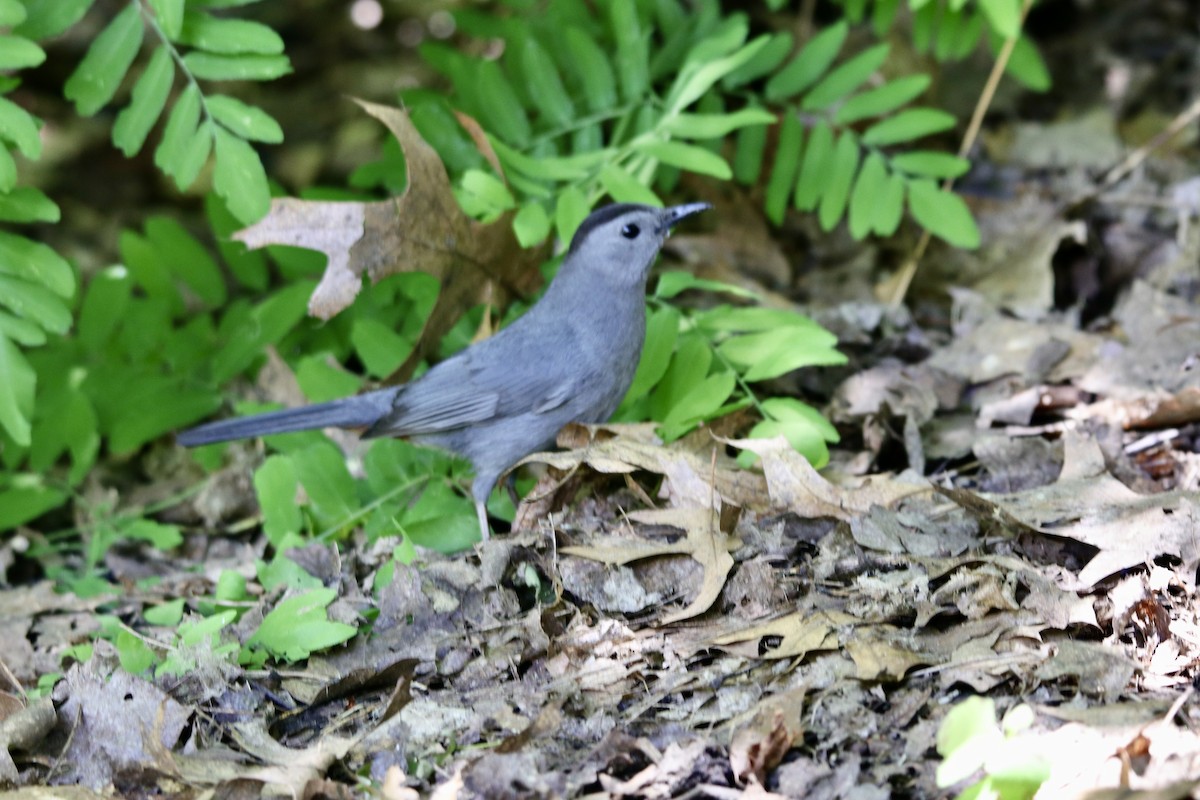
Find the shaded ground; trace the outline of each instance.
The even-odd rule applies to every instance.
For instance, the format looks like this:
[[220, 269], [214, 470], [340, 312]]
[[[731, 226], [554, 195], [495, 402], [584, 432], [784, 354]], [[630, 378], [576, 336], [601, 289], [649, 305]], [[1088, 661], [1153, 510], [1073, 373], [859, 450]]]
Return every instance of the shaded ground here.
[[[1200, 249], [1196, 125], [1106, 186], [1103, 177], [1187, 107], [1199, 78], [1195, 5], [1160, 3], [1138, 10], [1109, 9], [1044, 43], [1062, 99], [1001, 99], [970, 192], [986, 243], [976, 255], [932, 249], [904, 309], [873, 299], [912, 242], [863, 245], [819, 234], [801, 217], [772, 233], [748, 210], [758, 205], [698, 183], [686, 188], [718, 206], [710, 232], [672, 238], [672, 253], [705, 276], [753, 286], [773, 302], [797, 301], [837, 335], [852, 364], [837, 371], [803, 371], [772, 388], [822, 401], [844, 437], [820, 476], [786, 448], [760, 441], [761, 471], [738, 470], [721, 431], [704, 430], [664, 448], [647, 428], [605, 428], [554, 458], [519, 517], [527, 528], [454, 558], [424, 553], [377, 592], [373, 582], [392, 549], [312, 544], [290, 557], [335, 592], [330, 619], [372, 623], [371, 632], [285, 672], [232, 668], [202, 641], [182, 656], [195, 668], [153, 683], [121, 673], [114, 648], [101, 639], [87, 665], [71, 667], [49, 698], [25, 706], [16, 689], [58, 669], [66, 649], [90, 641], [111, 614], [151, 641], [168, 640], [172, 630], [144, 622], [143, 610], [180, 598], [202, 604], [225, 569], [252, 578], [266, 541], [236, 513], [231, 532], [196, 531], [178, 551], [110, 550], [106, 566], [127, 592], [118, 599], [82, 600], [30, 578], [19, 554], [24, 534], [0, 545], [9, 585], [0, 591], [1, 778], [113, 788], [119, 793], [340, 796], [373, 789], [392, 799], [430, 791], [480, 797], [937, 797], [937, 730], [951, 707], [973, 693], [994, 698], [1000, 714], [1027, 702], [1034, 724], [1019, 739], [1050, 767], [1041, 797], [1076, 797], [1098, 787], [1163, 790], [1154, 797], [1195, 797], [1200, 776], [1200, 709], [1192, 693], [1200, 642], [1195, 591], [1200, 525]], [[228, 509], [253, 505], [248, 471], [261, 455], [250, 445], [220, 481]], [[254, 597], [237, 629], [251, 632], [280, 597]], [[1193, 53], [1157, 67], [1162, 51], [1186, 52]]]

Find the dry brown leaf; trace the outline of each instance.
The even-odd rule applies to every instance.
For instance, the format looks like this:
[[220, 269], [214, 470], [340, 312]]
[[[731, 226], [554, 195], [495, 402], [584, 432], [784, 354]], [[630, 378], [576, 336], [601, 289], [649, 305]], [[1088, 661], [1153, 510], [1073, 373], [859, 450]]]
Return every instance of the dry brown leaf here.
[[666, 492], [674, 504], [682, 506], [697, 505], [705, 507], [730, 505], [764, 510], [765, 485], [761, 476], [738, 467], [735, 461], [720, 451], [704, 453], [688, 448], [681, 442], [665, 446], [653, 433], [654, 425], [648, 423], [593, 426], [567, 425], [559, 435], [558, 446], [572, 449], [551, 453], [534, 453], [522, 459], [516, 466], [528, 463], [542, 463], [568, 473], [585, 465], [598, 472], [610, 474], [628, 474], [641, 470], [663, 475], [667, 478]]
[[[810, 610], [796, 613], [720, 636], [713, 640], [713, 644], [748, 657], [773, 659], [801, 657], [812, 651], [836, 649], [840, 643], [838, 632], [841, 628], [849, 630], [863, 621], [850, 614], [834, 610], [814, 612]], [[760, 642], [765, 637], [779, 638], [778, 644], [760, 652]]]
[[753, 783], [765, 784], [768, 771], [778, 765], [796, 740], [804, 733], [802, 715], [805, 693], [805, 689], [801, 687], [778, 695], [772, 695], [763, 701], [750, 721], [735, 732], [731, 740], [729, 751], [730, 764], [736, 780], [743, 785]]
[[[988, 511], [1036, 530], [1077, 540], [1098, 548], [1100, 552], [1080, 571], [1079, 578], [1087, 587], [1121, 570], [1141, 565], [1161, 555], [1180, 557], [1189, 570], [1200, 558], [1200, 538], [1196, 533], [1200, 520], [1200, 493], [1180, 491], [1141, 496], [1109, 474], [1098, 444], [1092, 439], [1071, 431], [1065, 438], [1064, 464], [1058, 481], [1051, 485], [1007, 495], [975, 495]], [[947, 495], [959, 501], [962, 491]]]
[[886, 507], [902, 498], [929, 490], [929, 483], [916, 475], [906, 474], [902, 476], [878, 475], [858, 481], [858, 485], [847, 487], [836, 486], [825, 479], [815, 470], [806, 458], [798, 453], [781, 436], [770, 439], [745, 439], [728, 441], [735, 447], [753, 452], [760, 456], [772, 505], [777, 509], [790, 511], [804, 518], [829, 517], [845, 521], [866, 513], [875, 505]]
[[562, 553], [611, 564], [624, 564], [641, 559], [666, 555], [688, 555], [703, 567], [704, 580], [693, 601], [685, 608], [662, 617], [663, 624], [669, 624], [694, 617], [706, 611], [717, 598], [734, 563], [730, 552], [740, 546], [740, 542], [732, 539], [721, 531], [711, 510], [702, 508], [649, 510], [630, 513], [630, 519], [650, 525], [662, 525], [684, 529], [687, 533], [686, 539], [673, 543], [659, 543], [623, 538], [605, 537], [604, 544], [561, 547]]
[[306, 790], [313, 782], [322, 780], [331, 765], [346, 754], [354, 744], [354, 739], [325, 734], [312, 747], [301, 749], [289, 748], [274, 739], [258, 720], [236, 724], [232, 731], [233, 737], [243, 751], [253, 756], [263, 763], [262, 767], [249, 768], [242, 771], [240, 777], [261, 782], [269, 786], [281, 787], [297, 798], [306, 796]]
[[[440, 280], [441, 290], [414, 352], [389, 380], [404, 380], [468, 307], [488, 299], [490, 292], [528, 294], [542, 281], [537, 266], [548, 254], [550, 245], [522, 250], [511, 228], [512, 211], [490, 224], [482, 224], [465, 215], [455, 200], [445, 168], [436, 152], [422, 139], [404, 109], [357, 101], [364, 110], [385, 124], [400, 142], [408, 169], [408, 186], [403, 195], [377, 202], [333, 202], [280, 198], [273, 200], [267, 217], [234, 235], [252, 249], [271, 244], [295, 245], [324, 252], [329, 259], [322, 280], [310, 299], [309, 314], [327, 320], [346, 308], [359, 293], [364, 273], [374, 282], [393, 274], [420, 270]], [[492, 160], [496, 157], [489, 149], [482, 152]], [[503, 296], [491, 299], [503, 305]]]

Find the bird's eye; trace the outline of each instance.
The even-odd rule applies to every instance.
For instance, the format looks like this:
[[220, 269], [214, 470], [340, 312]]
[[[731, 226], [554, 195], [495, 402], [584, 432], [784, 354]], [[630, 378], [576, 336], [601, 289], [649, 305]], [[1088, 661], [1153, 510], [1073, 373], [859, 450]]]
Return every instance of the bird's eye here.
[[640, 228], [635, 224], [626, 224], [621, 230], [621, 234], [626, 238], [631, 240], [636, 238], [640, 233]]

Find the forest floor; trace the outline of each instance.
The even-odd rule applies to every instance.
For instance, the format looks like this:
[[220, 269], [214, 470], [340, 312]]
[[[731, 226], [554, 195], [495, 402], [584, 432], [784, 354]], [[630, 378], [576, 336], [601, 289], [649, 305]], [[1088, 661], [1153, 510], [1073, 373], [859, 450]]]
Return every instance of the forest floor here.
[[[517, 514], [521, 529], [454, 556], [422, 551], [379, 590], [372, 584], [395, 544], [313, 543], [288, 557], [335, 592], [327, 619], [371, 622], [370, 631], [285, 669], [244, 669], [198, 643], [182, 676], [149, 681], [118, 670], [119, 651], [98, 631], [173, 601], [204, 602], [222, 571], [253, 573], [268, 544], [254, 524], [192, 532], [174, 552], [133, 545], [109, 550], [104, 565], [124, 594], [86, 599], [59, 591], [20, 563], [25, 532], [0, 545], [0, 686], [0, 779], [19, 774], [34, 784], [0, 797], [183, 796], [581, 797], [868, 798], [951, 796], [988, 772], [1004, 798], [1042, 782], [1039, 797], [1200, 797], [1200, 604], [1200, 145], [1196, 113], [1200, 42], [1193, 3], [1109, 4], [1057, 36], [1035, 28], [1056, 80], [1052, 96], [998, 96], [962, 191], [983, 229], [983, 247], [972, 254], [931, 246], [902, 305], [881, 301], [916, 237], [857, 243], [795, 214], [778, 230], [762, 221], [759, 198], [686, 181], [681, 194], [715, 204], [703, 232], [674, 235], [664, 258], [808, 314], [838, 335], [847, 366], [799, 371], [770, 387], [818, 403], [842, 436], [820, 474], [782, 443], [756, 442], [760, 467], [742, 470], [730, 455], [738, 420], [662, 445], [649, 425], [570, 430]], [[221, 481], [225, 508], [254, 507], [250, 470], [261, 454], [248, 444]], [[281, 597], [274, 593], [253, 600], [232, 632], [254, 630]], [[58, 669], [66, 672], [52, 693], [31, 701], [21, 693]], [[93, 642], [87, 663], [63, 662], [65, 651]], [[1155, 140], [1176, 119], [1186, 123], [1175, 139]], [[153, 642], [156, 627], [127, 631]], [[957, 726], [938, 731], [957, 707]]]

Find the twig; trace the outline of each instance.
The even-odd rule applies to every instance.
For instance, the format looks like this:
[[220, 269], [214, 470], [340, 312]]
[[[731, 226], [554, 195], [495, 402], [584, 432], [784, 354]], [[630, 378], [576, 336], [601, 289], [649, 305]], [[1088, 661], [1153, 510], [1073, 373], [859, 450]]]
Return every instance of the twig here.
[[[1008, 38], [1001, 49], [980, 95], [959, 148], [958, 155], [963, 158], [969, 153], [977, 138], [985, 115], [990, 106], [1017, 41], [1020, 35]], [[915, 276], [918, 265], [926, 250], [931, 238], [930, 232], [925, 229], [910, 255], [905, 260], [897, 274], [879, 287], [878, 292], [883, 300], [895, 308], [902, 303]], [[1023, 28], [1025, 20], [1034, 0], [1023, 0], [1021, 11], [1019, 30]], [[949, 190], [953, 184], [953, 179], [948, 178], [943, 183], [942, 190]]]

